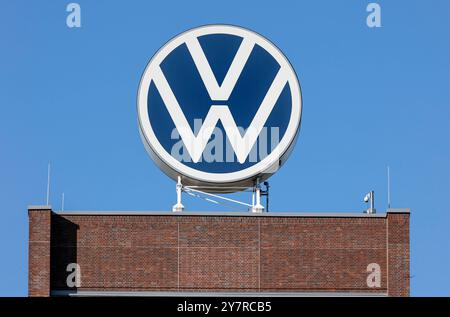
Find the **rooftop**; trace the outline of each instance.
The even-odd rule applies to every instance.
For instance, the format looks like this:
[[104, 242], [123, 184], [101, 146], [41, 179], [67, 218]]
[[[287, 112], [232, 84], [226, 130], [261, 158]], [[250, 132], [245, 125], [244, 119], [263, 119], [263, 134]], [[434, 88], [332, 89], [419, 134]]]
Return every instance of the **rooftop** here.
[[[53, 211], [59, 215], [103, 215], [107, 216], [118, 215], [134, 215], [138, 216], [142, 215], [167, 216], [222, 216], [255, 217], [333, 217], [342, 217], [346, 218], [353, 217], [357, 218], [366, 217], [386, 217], [388, 213], [410, 213], [410, 210], [406, 208], [397, 208], [393, 209], [389, 209], [385, 212], [372, 214], [367, 214], [362, 211], [356, 212], [277, 212], [273, 211], [260, 213], [226, 211], [185, 211], [181, 212], [163, 211], [102, 211], [77, 211], [73, 210], [63, 211]], [[33, 205], [28, 206], [28, 210], [52, 210], [51, 206], [42, 205], [40, 206]]]

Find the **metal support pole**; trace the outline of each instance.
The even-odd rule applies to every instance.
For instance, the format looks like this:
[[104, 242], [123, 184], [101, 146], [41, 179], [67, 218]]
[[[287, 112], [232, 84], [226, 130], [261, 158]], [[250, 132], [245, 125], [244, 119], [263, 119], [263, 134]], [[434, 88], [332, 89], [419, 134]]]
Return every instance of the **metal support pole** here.
[[371, 204], [370, 206], [371, 210], [374, 210], [374, 191], [371, 191], [371, 198], [370, 202]]
[[175, 212], [180, 212], [184, 210], [184, 206], [182, 205], [181, 200], [182, 190], [183, 186], [181, 182], [181, 176], [178, 176], [178, 179], [176, 187], [177, 199], [177, 203], [173, 206], [172, 211]]
[[265, 196], [266, 198], [266, 203], [265, 212], [269, 212], [269, 190], [270, 186], [268, 182], [266, 181], [262, 184], [265, 186], [265, 190], [261, 190], [261, 196]]
[[376, 210], [374, 206], [374, 191], [370, 191], [369, 195], [370, 205], [369, 209], [367, 211], [368, 214], [375, 214], [376, 212]]
[[256, 203], [252, 205], [251, 211], [254, 213], [261, 213], [264, 211], [264, 207], [265, 206], [261, 205], [261, 190], [259, 182], [259, 179], [257, 179], [255, 187], [255, 193]]
[[252, 208], [255, 204], [255, 191], [253, 188], [252, 195], [252, 203], [251, 201]]

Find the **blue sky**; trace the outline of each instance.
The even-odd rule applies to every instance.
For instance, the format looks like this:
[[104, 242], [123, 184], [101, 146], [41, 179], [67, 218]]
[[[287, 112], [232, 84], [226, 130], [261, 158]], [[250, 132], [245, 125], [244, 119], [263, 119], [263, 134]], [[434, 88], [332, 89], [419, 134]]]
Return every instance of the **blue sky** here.
[[[52, 163], [51, 204], [59, 210], [63, 191], [67, 210], [169, 210], [175, 201], [174, 183], [159, 170], [147, 155], [139, 137], [135, 106], [138, 84], [145, 65], [158, 48], [173, 36], [189, 28], [211, 23], [227, 23], [240, 25], [261, 33], [281, 48], [296, 70], [302, 87], [303, 107], [302, 125], [297, 145], [285, 166], [271, 180], [271, 210], [276, 211], [305, 211], [361, 212], [365, 207], [362, 198], [369, 189], [375, 190], [377, 210], [384, 211], [387, 206], [386, 165], [391, 167], [392, 207], [411, 207], [411, 278], [412, 295], [450, 295], [450, 239], [449, 235], [450, 215], [450, 1], [377, 1], [381, 6], [382, 28], [367, 28], [366, 1], [85, 1], [80, 0], [82, 19], [81, 29], [69, 29], [66, 25], [66, 1], [0, 1], [0, 219], [0, 296], [25, 296], [27, 292], [27, 205], [45, 203], [47, 164]], [[184, 202], [188, 210], [218, 210], [214, 205], [187, 197]]]

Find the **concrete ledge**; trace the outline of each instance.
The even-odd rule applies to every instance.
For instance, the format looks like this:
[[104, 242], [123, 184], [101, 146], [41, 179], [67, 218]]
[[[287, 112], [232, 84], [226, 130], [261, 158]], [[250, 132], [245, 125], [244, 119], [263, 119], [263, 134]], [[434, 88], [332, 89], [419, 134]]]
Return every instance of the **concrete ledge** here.
[[391, 208], [386, 211], [389, 213], [408, 213], [408, 214], [410, 213], [410, 209], [408, 208]]
[[52, 208], [52, 206], [50, 205], [30, 205], [26, 208], [28, 208], [28, 210], [51, 210]]

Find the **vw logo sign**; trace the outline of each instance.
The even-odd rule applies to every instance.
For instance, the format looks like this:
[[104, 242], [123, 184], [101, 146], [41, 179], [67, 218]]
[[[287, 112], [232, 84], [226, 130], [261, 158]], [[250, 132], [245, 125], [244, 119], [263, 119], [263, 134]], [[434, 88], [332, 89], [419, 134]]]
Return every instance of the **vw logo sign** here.
[[149, 62], [141, 78], [138, 94], [137, 107], [141, 137], [148, 152], [161, 169], [174, 180], [180, 175], [184, 184], [200, 186], [211, 192], [225, 192], [236, 191], [240, 188], [253, 186], [257, 180], [262, 181], [274, 174], [288, 157], [295, 143], [300, 125], [302, 106], [300, 87], [296, 74], [288, 60], [278, 48], [263, 36], [244, 28], [230, 25], [208, 25], [189, 30], [173, 38], [160, 49]]

